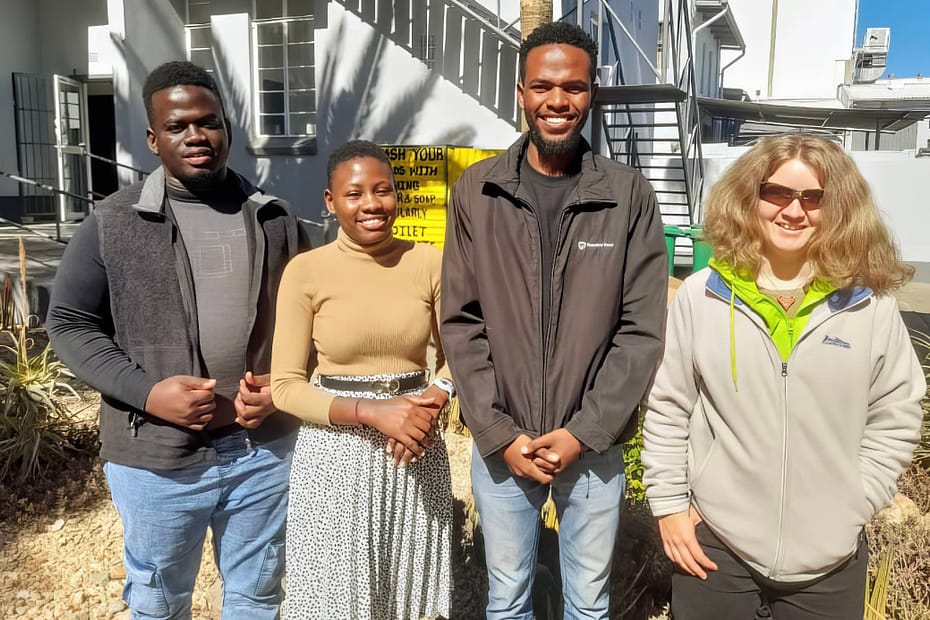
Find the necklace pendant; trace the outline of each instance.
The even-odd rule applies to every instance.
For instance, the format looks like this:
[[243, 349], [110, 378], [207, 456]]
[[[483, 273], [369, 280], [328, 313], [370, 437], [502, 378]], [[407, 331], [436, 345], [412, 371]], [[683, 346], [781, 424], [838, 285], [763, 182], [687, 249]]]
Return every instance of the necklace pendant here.
[[795, 295], [777, 295], [776, 299], [783, 309], [787, 312], [795, 303], [797, 299]]

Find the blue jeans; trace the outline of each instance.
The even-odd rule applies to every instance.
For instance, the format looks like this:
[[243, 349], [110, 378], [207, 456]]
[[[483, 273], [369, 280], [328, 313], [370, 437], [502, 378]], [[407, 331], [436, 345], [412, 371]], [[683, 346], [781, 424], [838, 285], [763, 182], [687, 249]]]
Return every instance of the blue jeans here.
[[500, 452], [483, 459], [473, 448], [471, 475], [473, 491], [484, 537], [489, 580], [488, 620], [533, 620], [531, 588], [535, 574], [541, 522], [539, 514], [551, 489], [559, 520], [559, 546], [565, 619], [607, 619], [609, 609], [609, 580], [613, 550], [619, 523], [620, 505], [625, 487], [624, 468], [620, 446], [614, 446], [604, 453], [587, 452], [547, 485], [512, 475]]
[[123, 596], [134, 619], [153, 618], [172, 619], [191, 618], [191, 600], [195, 579], [199, 570], [207, 526], [213, 530], [214, 557], [223, 580], [223, 620], [276, 618], [283, 594], [281, 584], [285, 563], [284, 548], [289, 472], [296, 433], [264, 444], [252, 444], [244, 430], [214, 440], [218, 462], [173, 470], [149, 470], [108, 463], [103, 466], [124, 530], [124, 564], [127, 576]]

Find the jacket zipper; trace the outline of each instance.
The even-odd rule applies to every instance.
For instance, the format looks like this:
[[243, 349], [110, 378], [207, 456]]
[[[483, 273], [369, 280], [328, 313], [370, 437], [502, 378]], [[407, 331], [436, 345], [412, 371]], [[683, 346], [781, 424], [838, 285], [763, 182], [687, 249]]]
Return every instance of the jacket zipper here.
[[[553, 249], [552, 258], [552, 263], [549, 270], [549, 308], [550, 310], [548, 319], [542, 330], [543, 336], [543, 371], [541, 384], [542, 404], [540, 418], [540, 429], [542, 429], [545, 421], [546, 401], [546, 392], [548, 365], [549, 342], [550, 338], [554, 281], [556, 261], [562, 245], [562, 226], [567, 212], [571, 205], [566, 205], [560, 212], [556, 241], [556, 245]], [[540, 232], [540, 247], [542, 243]], [[539, 312], [542, 314], [542, 307]]]
[[777, 579], [782, 558], [784, 538], [783, 533], [783, 523], [785, 512], [785, 503], [787, 480], [788, 436], [788, 361], [781, 361], [781, 375], [783, 382], [783, 416], [784, 428], [783, 437], [780, 494], [776, 549], [770, 578]]
[[[574, 204], [570, 204], [563, 207], [560, 212], [557, 240], [557, 245], [553, 248], [552, 261], [549, 271], [549, 293], [550, 315], [549, 320], [543, 325], [543, 317], [542, 292], [541, 288], [542, 278], [546, 277], [545, 266], [540, 262], [540, 279], [539, 318], [542, 362], [540, 388], [540, 403], [538, 423], [538, 432], [544, 435], [543, 429], [545, 425], [547, 400], [546, 395], [546, 382], [548, 363], [548, 354], [551, 319], [552, 287], [555, 271], [555, 259], [561, 247], [561, 233], [564, 216]], [[537, 241], [540, 259], [542, 259], [542, 232], [539, 215], [528, 201], [514, 195], [514, 199], [524, 205], [533, 215], [536, 220], [538, 237]]]

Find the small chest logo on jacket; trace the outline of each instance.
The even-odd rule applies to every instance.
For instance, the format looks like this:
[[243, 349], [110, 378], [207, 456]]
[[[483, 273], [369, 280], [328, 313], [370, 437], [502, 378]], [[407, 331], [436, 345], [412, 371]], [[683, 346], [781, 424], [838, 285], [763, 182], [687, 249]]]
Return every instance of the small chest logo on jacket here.
[[845, 341], [838, 337], [830, 337], [829, 335], [825, 335], [824, 339], [822, 340], [822, 344], [832, 345], [847, 349], [851, 349], [851, 344]]
[[587, 249], [609, 248], [613, 248], [615, 244], [608, 242], [593, 242], [579, 241], [577, 245], [579, 250], [583, 251]]

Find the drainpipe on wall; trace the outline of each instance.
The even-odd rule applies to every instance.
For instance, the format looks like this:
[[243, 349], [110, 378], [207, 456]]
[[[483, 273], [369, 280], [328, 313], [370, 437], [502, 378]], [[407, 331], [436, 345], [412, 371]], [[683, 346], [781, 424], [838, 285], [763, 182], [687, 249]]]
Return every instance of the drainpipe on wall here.
[[723, 89], [724, 79], [724, 74], [727, 69], [734, 64], [743, 57], [745, 56], [746, 52], [746, 47], [744, 44], [740, 49], [740, 53], [736, 57], [721, 68], [719, 74], [719, 80], [720, 88]]
[[696, 35], [702, 30], [708, 27], [726, 15], [730, 9], [728, 2], [723, 2], [724, 5], [721, 11], [692, 30], [692, 48], [696, 42]]
[[[724, 0], [722, 10], [718, 13], [692, 30], [692, 49], [696, 49], [697, 36], [699, 32], [713, 24], [713, 23], [726, 16], [730, 9], [729, 3]], [[705, 62], [705, 58], [701, 58], [701, 63]]]

